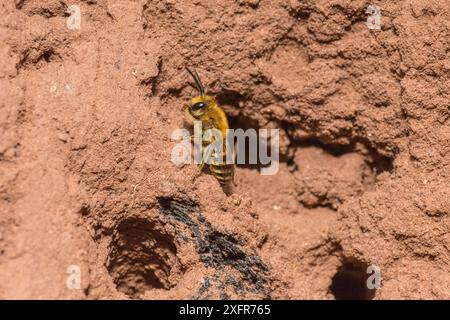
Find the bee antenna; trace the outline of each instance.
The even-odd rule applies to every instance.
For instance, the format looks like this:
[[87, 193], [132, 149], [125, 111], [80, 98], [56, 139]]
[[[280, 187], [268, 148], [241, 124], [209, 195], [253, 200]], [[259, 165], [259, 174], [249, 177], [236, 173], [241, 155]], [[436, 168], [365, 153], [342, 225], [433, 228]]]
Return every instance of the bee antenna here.
[[198, 90], [199, 91], [201, 96], [205, 95], [204, 94], [204, 88], [198, 75], [195, 69], [193, 72], [187, 67], [185, 67], [189, 74], [191, 75], [195, 82]]

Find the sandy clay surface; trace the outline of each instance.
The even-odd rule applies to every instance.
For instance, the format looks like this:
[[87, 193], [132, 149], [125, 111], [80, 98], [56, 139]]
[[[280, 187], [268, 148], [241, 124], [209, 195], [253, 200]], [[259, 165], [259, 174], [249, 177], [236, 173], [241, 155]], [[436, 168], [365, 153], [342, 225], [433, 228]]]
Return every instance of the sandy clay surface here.
[[[0, 298], [115, 299], [252, 299], [413, 299], [450, 299], [450, 6], [448, 0], [375, 1], [381, 9], [381, 30], [369, 30], [366, 24], [368, 2], [339, 0], [179, 0], [95, 1], [17, 0], [0, 3]], [[195, 165], [175, 166], [171, 161], [171, 132], [185, 124], [181, 107], [196, 93], [184, 66], [196, 67], [209, 93], [214, 94], [227, 113], [233, 128], [280, 128], [280, 169], [277, 175], [262, 176], [257, 166], [237, 166], [235, 193], [227, 198], [213, 176], [204, 173], [192, 184]], [[81, 11], [80, 29], [67, 28], [68, 7], [74, 3]], [[370, 290], [366, 285], [370, 265], [381, 273], [381, 288]]]

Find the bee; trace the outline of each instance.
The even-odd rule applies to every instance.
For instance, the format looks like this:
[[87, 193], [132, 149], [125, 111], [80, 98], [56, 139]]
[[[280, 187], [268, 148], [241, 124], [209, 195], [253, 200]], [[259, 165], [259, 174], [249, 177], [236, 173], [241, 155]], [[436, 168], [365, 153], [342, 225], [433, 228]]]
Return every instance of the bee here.
[[[199, 94], [191, 99], [189, 104], [186, 104], [183, 108], [189, 120], [201, 121], [203, 130], [216, 129], [221, 133], [223, 149], [220, 154], [213, 152], [205, 159], [202, 156], [202, 161], [197, 170], [196, 176], [201, 173], [205, 164], [205, 160], [209, 160], [207, 165], [210, 172], [219, 182], [225, 194], [229, 195], [233, 193], [234, 173], [234, 168], [233, 164], [226, 163], [227, 151], [227, 138], [229, 126], [227, 116], [214, 97], [206, 94], [201, 81], [196, 71], [192, 71], [186, 67], [187, 72], [192, 76]], [[207, 148], [212, 141], [204, 141], [203, 139], [202, 144], [203, 148]], [[216, 161], [213, 159], [221, 159], [222, 161]]]

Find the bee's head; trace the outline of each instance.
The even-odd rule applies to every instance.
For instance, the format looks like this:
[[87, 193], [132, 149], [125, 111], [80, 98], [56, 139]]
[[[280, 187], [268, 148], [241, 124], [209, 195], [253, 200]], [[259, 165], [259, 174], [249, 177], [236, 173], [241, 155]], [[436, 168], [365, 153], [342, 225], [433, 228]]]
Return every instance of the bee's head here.
[[188, 109], [187, 110], [194, 118], [199, 119], [211, 109], [216, 103], [214, 98], [205, 94], [204, 88], [196, 71], [192, 72], [189, 68], [185, 67], [194, 80], [196, 87], [199, 92], [199, 95], [191, 99], [190, 103], [184, 107]]
[[189, 105], [187, 105], [188, 111], [194, 118], [199, 119], [210, 110], [215, 106], [216, 102], [213, 97], [206, 95], [202, 95], [204, 96], [197, 96], [191, 99]]

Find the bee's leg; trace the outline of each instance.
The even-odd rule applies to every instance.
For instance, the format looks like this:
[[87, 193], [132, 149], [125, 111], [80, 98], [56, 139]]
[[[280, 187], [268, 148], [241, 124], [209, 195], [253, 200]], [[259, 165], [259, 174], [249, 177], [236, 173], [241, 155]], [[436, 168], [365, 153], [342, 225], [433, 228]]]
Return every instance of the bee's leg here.
[[202, 139], [200, 135], [200, 137], [197, 136], [197, 138], [193, 133], [190, 137], [192, 143], [195, 143], [196, 139], [200, 139], [201, 140]]
[[212, 151], [212, 147], [213, 146], [209, 145], [207, 146], [206, 147], [205, 153], [206, 154], [202, 155], [202, 159], [200, 164], [198, 166], [195, 175], [194, 173], [193, 181], [193, 183], [196, 179], [201, 173], [202, 172], [205, 165], [207, 163], [211, 156]]
[[[196, 139], [202, 139], [202, 137], [196, 136], [193, 134], [190, 135], [190, 140], [194, 145], [195, 147]], [[200, 165], [202, 167], [197, 171], [201, 171], [203, 169], [203, 165], [205, 164], [203, 164], [204, 160], [203, 162], [203, 157], [202, 157]], [[195, 155], [192, 157], [195, 158]], [[195, 181], [195, 178], [194, 179]]]
[[202, 164], [199, 164], [193, 177], [192, 182], [194, 182], [200, 175], [204, 167], [204, 162], [200, 163]]

